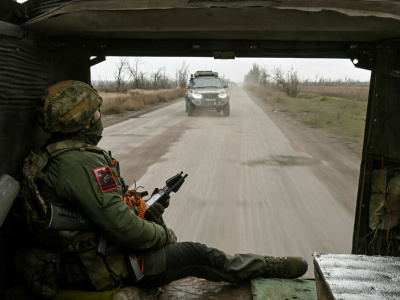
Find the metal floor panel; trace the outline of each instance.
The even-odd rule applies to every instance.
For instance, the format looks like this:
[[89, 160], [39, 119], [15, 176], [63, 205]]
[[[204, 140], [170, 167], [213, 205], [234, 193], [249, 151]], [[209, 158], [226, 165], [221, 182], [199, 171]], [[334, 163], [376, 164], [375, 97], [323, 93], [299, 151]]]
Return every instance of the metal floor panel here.
[[379, 300], [386, 299], [400, 299], [400, 257], [394, 257], [372, 256], [344, 254], [328, 254], [314, 253], [314, 265], [318, 299], [344, 299], [348, 300], [369, 299]]

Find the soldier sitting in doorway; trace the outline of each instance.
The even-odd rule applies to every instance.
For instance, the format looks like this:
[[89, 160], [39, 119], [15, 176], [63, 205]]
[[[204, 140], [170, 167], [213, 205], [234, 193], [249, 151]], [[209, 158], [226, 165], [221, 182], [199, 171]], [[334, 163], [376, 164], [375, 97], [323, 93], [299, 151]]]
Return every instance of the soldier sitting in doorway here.
[[[34, 294], [47, 298], [54, 296], [58, 288], [82, 289], [96, 291], [110, 290], [120, 285], [150, 288], [159, 287], [189, 276], [215, 281], [237, 283], [257, 277], [298, 278], [307, 272], [307, 261], [300, 257], [274, 257], [252, 254], [237, 254], [232, 256], [203, 244], [191, 242], [178, 242], [174, 232], [162, 222], [162, 214], [168, 205], [152, 205], [148, 219], [142, 218], [135, 206], [130, 207], [124, 200], [128, 194], [119, 173], [107, 152], [97, 147], [103, 128], [100, 108], [102, 101], [96, 90], [87, 84], [73, 80], [60, 82], [47, 88], [37, 108], [40, 113], [39, 120], [46, 131], [52, 134], [40, 153], [31, 153], [24, 167], [25, 180], [23, 190], [24, 199], [21, 204], [32, 235], [18, 252], [15, 259], [15, 266], [21, 273], [27, 287]], [[85, 218], [89, 219], [94, 228], [84, 226], [78, 231], [65, 230], [48, 218], [50, 207], [53, 211], [57, 207], [79, 217], [77, 223]]]

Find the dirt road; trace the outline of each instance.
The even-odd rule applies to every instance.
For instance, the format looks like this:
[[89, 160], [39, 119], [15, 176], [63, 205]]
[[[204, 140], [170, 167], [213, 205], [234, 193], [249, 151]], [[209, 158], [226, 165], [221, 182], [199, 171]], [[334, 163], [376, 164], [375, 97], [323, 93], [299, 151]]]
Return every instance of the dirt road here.
[[278, 256], [301, 255], [309, 261], [309, 270], [306, 277], [313, 277], [312, 252], [350, 253], [358, 180], [360, 157], [345, 144], [334, 136], [306, 126], [299, 122], [273, 112], [266, 104], [253, 99], [241, 87], [229, 88], [231, 99], [231, 117], [223, 117], [215, 112], [197, 114], [193, 117], [187, 117], [183, 100], [163, 108], [105, 128], [100, 147], [112, 150], [113, 156], [120, 161], [123, 177], [128, 184], [135, 182], [150, 192], [155, 187], [163, 187], [167, 178], [181, 171], [190, 174], [178, 194], [172, 194], [170, 206], [164, 215], [167, 225], [175, 231], [179, 241], [192, 241], [201, 242], [229, 253], [248, 252]]

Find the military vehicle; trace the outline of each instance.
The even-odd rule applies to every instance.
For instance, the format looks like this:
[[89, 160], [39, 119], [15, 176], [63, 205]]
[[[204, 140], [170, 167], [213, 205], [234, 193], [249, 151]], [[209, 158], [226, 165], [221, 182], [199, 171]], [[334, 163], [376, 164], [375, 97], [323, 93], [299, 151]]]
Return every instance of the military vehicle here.
[[[31, 148], [37, 148], [47, 137], [37, 125], [35, 107], [36, 100], [47, 86], [62, 80], [74, 79], [90, 83], [90, 67], [105, 60], [106, 56], [138, 56], [213, 57], [217, 59], [232, 59], [242, 57], [338, 58], [351, 60], [355, 67], [371, 70], [370, 88], [359, 182], [354, 228], [352, 253], [345, 255], [315, 253], [314, 258], [315, 282], [303, 289], [301, 280], [262, 281], [253, 280], [246, 290], [250, 298], [261, 299], [398, 299], [400, 291], [398, 283], [400, 258], [399, 200], [397, 186], [400, 167], [400, 124], [398, 120], [400, 113], [400, 2], [372, 0], [323, 0], [301, 1], [288, 0], [276, 1], [249, 0], [237, 1], [213, 0], [132, 1], [112, 0], [105, 1], [29, 0], [22, 4], [9, 0], [1, 0], [0, 5], [0, 175], [7, 174], [20, 181], [20, 162]], [[1, 234], [0, 239], [0, 296], [7, 297], [17, 282], [10, 265], [11, 258], [20, 240], [17, 227], [11, 236]], [[229, 300], [242, 293], [230, 290]], [[9, 223], [9, 213], [1, 229]], [[212, 285], [208, 284], [202, 287], [206, 292]], [[306, 291], [314, 295], [303, 296]]]
[[186, 109], [188, 116], [193, 116], [194, 111], [199, 110], [215, 110], [218, 112], [222, 111], [224, 116], [230, 116], [230, 104], [229, 102], [230, 98], [227, 94], [224, 88], [228, 87], [227, 85], [223, 85], [221, 80], [218, 76], [218, 72], [206, 71], [197, 71], [194, 75], [192, 74], [189, 81], [188, 90], [185, 95]]

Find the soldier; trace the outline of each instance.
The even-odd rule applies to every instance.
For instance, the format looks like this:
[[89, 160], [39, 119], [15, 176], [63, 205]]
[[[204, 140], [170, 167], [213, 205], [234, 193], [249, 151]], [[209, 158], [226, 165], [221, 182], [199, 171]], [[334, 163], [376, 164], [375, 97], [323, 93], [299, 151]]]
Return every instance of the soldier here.
[[[160, 204], [151, 206], [151, 218], [146, 220], [139, 217], [136, 210], [128, 206], [124, 201], [124, 185], [112, 161], [106, 152], [96, 146], [101, 138], [103, 128], [100, 110], [102, 99], [90, 85], [76, 81], [64, 81], [48, 87], [38, 107], [39, 119], [45, 130], [52, 134], [41, 154], [30, 155], [31, 170], [43, 170], [30, 175], [37, 178], [38, 194], [43, 208], [53, 205], [86, 215], [98, 230], [73, 232], [49, 230], [42, 224], [49, 221], [38, 205], [29, 200], [25, 200], [24, 209], [35, 239], [18, 252], [15, 264], [17, 268], [27, 274], [26, 282], [35, 293], [45, 297], [51, 297], [59, 287], [100, 291], [112, 289], [122, 283], [143, 288], [159, 287], [189, 276], [193, 276], [213, 281], [223, 281], [235, 283], [258, 277], [296, 278], [305, 274], [308, 266], [306, 260], [300, 257], [273, 257], [251, 254], [238, 254], [231, 256], [200, 243], [186, 242], [178, 243], [175, 233], [160, 221], [165, 208]], [[50, 270], [40, 278], [40, 284], [33, 285], [35, 271], [25, 272], [33, 255], [35, 261], [47, 261], [41, 265], [41, 270]], [[105, 236], [108, 242], [104, 253], [99, 253], [98, 242], [101, 235]], [[132, 259], [138, 262], [139, 268], [135, 274], [129, 274], [135, 266], [130, 266]], [[43, 292], [44, 286], [49, 292]], [[52, 262], [51, 268], [48, 261]]]

